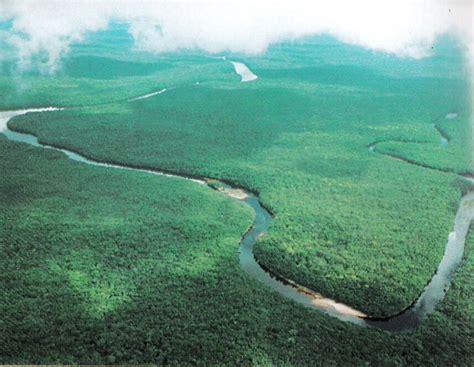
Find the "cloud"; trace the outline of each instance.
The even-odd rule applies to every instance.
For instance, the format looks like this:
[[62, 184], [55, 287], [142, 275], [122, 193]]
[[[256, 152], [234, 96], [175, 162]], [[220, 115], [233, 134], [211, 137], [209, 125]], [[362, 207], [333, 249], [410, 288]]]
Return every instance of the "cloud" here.
[[92, 1], [68, 1], [0, 0], [0, 21], [9, 21], [12, 25], [0, 33], [1, 39], [14, 47], [20, 65], [27, 66], [34, 60], [50, 71], [55, 71], [63, 54], [67, 53], [72, 43], [81, 42], [87, 33], [105, 29], [113, 21], [122, 21], [127, 23], [137, 48], [156, 53], [186, 49], [200, 49], [210, 53], [219, 53], [228, 51], [255, 54], [263, 53], [271, 44], [315, 34], [325, 33], [330, 34], [342, 41], [375, 50], [392, 53], [400, 56], [420, 58], [429, 55], [431, 47], [439, 35], [449, 32], [459, 38], [472, 57], [472, 0], [401, 0], [379, 1], [375, 0], [275, 1], [222, 0], [194, 1], [143, 1], [121, 0], [112, 2], [104, 0]]

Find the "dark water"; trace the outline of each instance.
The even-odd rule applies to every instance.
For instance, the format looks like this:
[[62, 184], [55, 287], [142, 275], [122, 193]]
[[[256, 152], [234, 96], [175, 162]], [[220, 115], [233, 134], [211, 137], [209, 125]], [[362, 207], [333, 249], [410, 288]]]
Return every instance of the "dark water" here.
[[[240, 245], [240, 265], [245, 272], [257, 280], [285, 297], [305, 306], [322, 311], [341, 320], [359, 325], [367, 326], [389, 331], [402, 331], [416, 328], [444, 297], [456, 269], [459, 265], [463, 255], [465, 238], [474, 213], [471, 206], [466, 207], [466, 202], [474, 202], [474, 192], [468, 193], [461, 201], [460, 207], [456, 216], [455, 228], [447, 243], [444, 256], [435, 274], [418, 299], [409, 307], [397, 315], [383, 319], [373, 319], [350, 307], [323, 296], [318, 293], [298, 285], [292, 281], [284, 278], [261, 266], [256, 260], [253, 254], [253, 249], [258, 237], [265, 234], [272, 220], [272, 216], [261, 204], [255, 195], [240, 188], [247, 193], [247, 197], [243, 200], [255, 211], [255, 219], [251, 228], [242, 238]], [[184, 175], [167, 173], [156, 170], [149, 170], [102, 162], [89, 159], [81, 155], [65, 149], [61, 149], [39, 143], [33, 135], [14, 132], [5, 128], [2, 132], [11, 140], [60, 151], [66, 154], [70, 159], [87, 164], [118, 169], [124, 169], [180, 178], [207, 185], [206, 178], [192, 178]], [[0, 127], [12, 117], [27, 112], [23, 111], [15, 112], [0, 112]], [[229, 185], [219, 182], [219, 186], [229, 189]]]

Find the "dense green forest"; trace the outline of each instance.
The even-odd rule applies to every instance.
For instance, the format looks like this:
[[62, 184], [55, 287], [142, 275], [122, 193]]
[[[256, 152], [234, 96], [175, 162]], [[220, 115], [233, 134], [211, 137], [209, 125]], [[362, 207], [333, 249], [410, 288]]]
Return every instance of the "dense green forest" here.
[[[256, 62], [252, 67], [261, 77], [256, 83], [243, 84], [231, 79], [178, 87], [153, 98], [18, 117], [9, 125], [16, 130], [32, 132], [45, 142], [71, 149], [100, 160], [167, 169], [229, 180], [259, 192], [262, 202], [277, 215], [268, 235], [257, 244], [256, 255], [261, 262], [284, 276], [375, 316], [389, 316], [405, 308], [414, 300], [431, 277], [442, 256], [448, 233], [452, 230], [454, 214], [461, 194], [460, 180], [455, 176], [390, 160], [367, 149], [369, 143], [381, 141], [420, 141], [424, 144], [380, 143], [375, 149], [382, 152], [394, 144], [403, 144], [397, 154], [410, 156], [409, 147], [428, 146], [433, 162], [442, 161], [461, 172], [470, 170], [468, 162], [457, 159], [466, 148], [466, 139], [457, 139], [469, 120], [464, 116], [450, 122], [457, 127], [448, 147], [442, 147], [432, 121], [442, 119], [453, 107], [454, 99], [460, 111], [467, 89], [461, 79], [411, 76], [403, 78], [378, 73], [367, 68], [349, 66], [306, 68], [302, 57], [302, 66], [287, 70], [280, 75], [272, 69], [259, 68]], [[309, 45], [306, 53], [316, 52], [320, 48]], [[426, 156], [416, 156], [421, 162]]]
[[[267, 234], [259, 239], [255, 249], [257, 259], [277, 273], [373, 316], [388, 316], [403, 310], [418, 296], [440, 262], [460, 198], [467, 185], [456, 173], [473, 172], [468, 89], [460, 50], [442, 38], [433, 57], [415, 60], [371, 52], [323, 37], [274, 46], [263, 56], [244, 59], [260, 79], [242, 84], [229, 62], [197, 53], [165, 54], [157, 59], [134, 51], [125, 57], [122, 48], [130, 45], [126, 36], [116, 43], [117, 31], [96, 33], [86, 44], [74, 46], [55, 77], [32, 72], [18, 76], [8, 59], [1, 61], [0, 106], [2, 110], [40, 106], [68, 107], [62, 111], [17, 116], [8, 124], [12, 129], [36, 134], [40, 141], [76, 151], [98, 160], [174, 171], [227, 180], [256, 192], [275, 217]], [[200, 185], [178, 179], [89, 166], [67, 160], [64, 155], [7, 141], [0, 133], [0, 249], [2, 256], [0, 319], [0, 363], [193, 363], [331, 365], [335, 364], [420, 365], [473, 364], [472, 236], [466, 246], [465, 259], [443, 304], [414, 332], [391, 334], [343, 323], [320, 312], [308, 310], [272, 292], [241, 271], [238, 258], [239, 239], [253, 221], [249, 207]], [[164, 88], [168, 91], [151, 98], [128, 101]], [[442, 145], [434, 124], [449, 137], [449, 145]], [[384, 154], [406, 159], [415, 164], [393, 159]], [[445, 119], [448, 113], [457, 113], [457, 118]]]
[[11, 142], [0, 136], [1, 170], [10, 174], [0, 176], [2, 272], [0, 276], [3, 295], [0, 304], [2, 319], [0, 338], [0, 362], [5, 363], [194, 363], [331, 365], [336, 364], [449, 364], [455, 359], [459, 365], [473, 364], [469, 327], [473, 321], [472, 303], [473, 283], [472, 236], [468, 244], [464, 261], [444, 302], [416, 332], [393, 335], [344, 323], [317, 311], [308, 310], [273, 293], [242, 272], [238, 263], [238, 240], [252, 220], [248, 207], [197, 184], [178, 179], [84, 165], [69, 160], [60, 153]]

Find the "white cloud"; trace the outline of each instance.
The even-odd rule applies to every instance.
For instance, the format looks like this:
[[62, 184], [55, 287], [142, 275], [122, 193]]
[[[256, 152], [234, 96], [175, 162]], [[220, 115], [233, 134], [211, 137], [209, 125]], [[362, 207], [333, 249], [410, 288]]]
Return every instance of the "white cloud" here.
[[136, 46], [150, 52], [173, 51], [179, 49], [200, 49], [212, 53], [231, 51], [253, 54], [262, 53], [273, 43], [319, 33], [328, 33], [345, 42], [376, 50], [417, 58], [426, 56], [438, 35], [449, 32], [460, 38], [472, 55], [472, 0], [398, 0], [382, 1], [378, 0], [272, 1], [228, 1], [224, 0], [192, 1], [139, 1], [126, 0], [116, 1], [0, 0], [0, 20], [12, 20], [12, 27], [0, 35], [15, 47], [21, 64], [26, 65], [39, 55], [44, 55], [43, 65], [50, 71], [54, 71], [62, 55], [67, 52], [71, 43], [81, 41], [86, 33], [106, 29], [111, 20], [127, 21]]

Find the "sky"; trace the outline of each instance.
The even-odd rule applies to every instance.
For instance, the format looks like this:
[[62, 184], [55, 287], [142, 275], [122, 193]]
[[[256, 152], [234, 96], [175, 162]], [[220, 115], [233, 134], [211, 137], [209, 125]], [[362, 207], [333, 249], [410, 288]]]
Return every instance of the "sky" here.
[[135, 1], [129, 0], [105, 1], [50, 0], [46, 1], [24, 0], [0, 0], [0, 20], [4, 25], [0, 30], [0, 44], [12, 46], [20, 66], [31, 66], [32, 60], [40, 61], [42, 68], [53, 73], [60, 65], [62, 57], [67, 54], [71, 44], [82, 42], [88, 33], [107, 29], [110, 23], [116, 21], [126, 22], [137, 49], [157, 53], [187, 49], [197, 49], [211, 53], [238, 52], [253, 55], [263, 54], [271, 44], [318, 34], [330, 34], [341, 41], [377, 51], [387, 52], [402, 57], [422, 58], [430, 55], [431, 47], [440, 35], [450, 33], [465, 47], [467, 64], [473, 66], [473, 0], [369, 0], [345, 1], [341, 0], [313, 1], [294, 0], [288, 1], [209, 0], [205, 1]]

